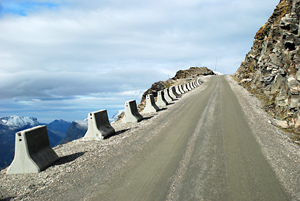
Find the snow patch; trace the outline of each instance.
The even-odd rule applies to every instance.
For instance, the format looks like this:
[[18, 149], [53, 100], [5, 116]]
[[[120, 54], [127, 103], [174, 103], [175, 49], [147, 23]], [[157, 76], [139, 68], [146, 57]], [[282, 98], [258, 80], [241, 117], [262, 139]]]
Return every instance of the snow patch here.
[[78, 121], [73, 121], [75, 122], [81, 126], [84, 127], [88, 127], [88, 118], [86, 118], [86, 119]]
[[119, 115], [123, 113], [125, 111], [123, 110], [118, 110], [116, 114], [115, 113], [111, 119], [109, 119], [110, 123], [111, 123], [117, 120]]
[[0, 124], [5, 125], [10, 127], [19, 128], [26, 126], [32, 126], [32, 127], [40, 125], [37, 119], [38, 118], [32, 117], [26, 117], [14, 115], [10, 116], [1, 118]]

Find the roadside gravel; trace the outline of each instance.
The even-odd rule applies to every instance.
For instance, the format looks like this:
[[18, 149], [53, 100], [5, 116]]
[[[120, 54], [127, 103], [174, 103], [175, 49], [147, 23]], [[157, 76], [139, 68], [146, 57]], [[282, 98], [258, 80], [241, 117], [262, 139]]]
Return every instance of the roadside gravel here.
[[245, 89], [239, 85], [233, 79], [231, 76], [226, 76], [227, 79], [232, 89], [235, 93], [243, 109], [245, 114], [249, 121], [248, 122], [265, 157], [286, 190], [288, 192], [292, 195], [292, 200], [300, 200], [300, 170], [299, 166], [300, 162], [300, 149], [299, 145], [293, 143], [290, 139], [290, 133], [285, 132], [271, 124], [272, 118], [264, 111], [262, 103], [255, 97]]

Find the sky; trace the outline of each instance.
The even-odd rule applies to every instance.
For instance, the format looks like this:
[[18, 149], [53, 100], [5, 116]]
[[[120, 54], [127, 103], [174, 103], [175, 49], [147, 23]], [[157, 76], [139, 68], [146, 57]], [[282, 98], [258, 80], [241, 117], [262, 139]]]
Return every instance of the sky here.
[[173, 77], [177, 71], [187, 69], [192, 66], [204, 66], [225, 74], [233, 74], [238, 68], [253, 44], [255, 34], [258, 30], [268, 19], [273, 12], [279, 0], [135, 0], [103, 0], [99, 1], [89, 0], [0, 0], [0, 117], [13, 115], [37, 117], [39, 122], [48, 123], [56, 119], [62, 119], [70, 121], [85, 119], [90, 112], [106, 109], [110, 117], [119, 110], [124, 108], [125, 101], [135, 99], [139, 103], [143, 92], [155, 82]]

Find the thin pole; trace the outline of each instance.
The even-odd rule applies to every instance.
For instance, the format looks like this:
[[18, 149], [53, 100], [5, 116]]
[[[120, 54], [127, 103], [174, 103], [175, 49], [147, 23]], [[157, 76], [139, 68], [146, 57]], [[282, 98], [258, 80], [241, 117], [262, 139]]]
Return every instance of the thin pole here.
[[219, 57], [216, 57], [215, 70], [216, 72], [217, 64], [217, 58]]

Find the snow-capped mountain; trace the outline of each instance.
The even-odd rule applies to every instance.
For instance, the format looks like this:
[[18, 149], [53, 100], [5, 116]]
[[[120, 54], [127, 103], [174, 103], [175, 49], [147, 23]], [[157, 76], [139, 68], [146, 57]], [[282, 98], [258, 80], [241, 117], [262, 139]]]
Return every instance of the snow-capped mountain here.
[[13, 159], [14, 154], [15, 140], [15, 133], [19, 132], [19, 131], [34, 127], [40, 125], [46, 125], [47, 127], [49, 140], [52, 147], [56, 145], [61, 139], [65, 137], [65, 134], [71, 122], [67, 122], [63, 120], [56, 120], [48, 124], [42, 124], [38, 122], [37, 118], [33, 117], [26, 117], [14, 115], [12, 116], [4, 117], [0, 118], [0, 169], [10, 164]]
[[73, 121], [78, 124], [82, 127], [83, 127], [87, 128], [88, 126], [88, 118], [85, 118], [87, 119], [81, 120]]
[[111, 123], [117, 120], [120, 114], [121, 114], [125, 111], [123, 110], [118, 110], [116, 114], [115, 113], [111, 119], [109, 119], [110, 123]]
[[88, 118], [85, 119], [80, 121], [73, 121], [70, 126], [66, 134], [65, 138], [58, 142], [58, 144], [63, 144], [77, 139], [82, 138], [85, 134], [88, 128]]
[[38, 118], [32, 117], [26, 117], [14, 115], [11, 116], [0, 118], [0, 124], [6, 126], [10, 127], [10, 129], [16, 129], [26, 127], [32, 127], [40, 125], [37, 119]]
[[64, 138], [66, 135], [66, 133], [71, 124], [72, 123], [61, 119], [59, 120], [55, 120], [48, 124], [44, 124], [47, 126], [48, 131], [50, 131], [57, 135], [58, 136], [62, 138]]

